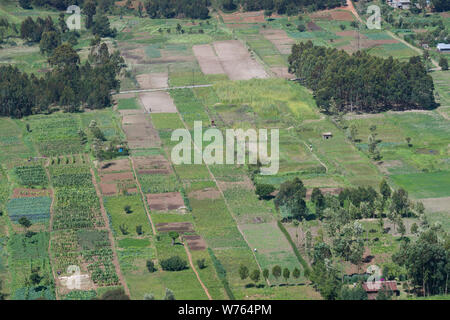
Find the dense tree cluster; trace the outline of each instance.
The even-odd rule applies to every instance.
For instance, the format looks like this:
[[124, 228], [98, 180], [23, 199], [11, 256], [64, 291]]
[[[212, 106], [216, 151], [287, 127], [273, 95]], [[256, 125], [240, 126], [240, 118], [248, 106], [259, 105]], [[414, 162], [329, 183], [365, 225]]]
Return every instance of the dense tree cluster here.
[[351, 111], [374, 113], [392, 109], [398, 110], [417, 109], [430, 109], [436, 106], [433, 93], [434, 89], [432, 77], [428, 75], [422, 59], [418, 57], [413, 57], [407, 62], [396, 61], [391, 57], [387, 59], [376, 57], [360, 51], [352, 55], [340, 50], [313, 45], [311, 41], [305, 43], [295, 44], [292, 49], [292, 53], [289, 58], [290, 70], [309, 88], [313, 90], [318, 104], [325, 112], [334, 113], [339, 113]]
[[264, 10], [272, 12], [276, 12], [279, 14], [285, 14], [294, 15], [298, 14], [300, 10], [314, 11], [318, 10], [329, 9], [341, 6], [347, 1], [343, 0], [239, 0], [234, 0], [234, 2], [230, 0], [224, 0], [223, 4], [224, 8], [229, 10], [235, 6], [238, 1], [241, 4], [244, 10], [249, 11], [253, 11]]
[[404, 265], [408, 271], [408, 274], [414, 285], [420, 287], [423, 295], [442, 294], [447, 294], [450, 269], [450, 257], [449, 238], [447, 234], [446, 241], [439, 239], [436, 231], [431, 228], [420, 234], [419, 238], [413, 243], [404, 242], [400, 250], [393, 256], [393, 260], [400, 265]]
[[36, 113], [48, 112], [51, 105], [60, 106], [66, 111], [73, 112], [78, 111], [80, 107], [84, 106], [95, 109], [107, 107], [111, 104], [111, 90], [119, 90], [121, 82], [115, 78], [125, 65], [122, 57], [116, 52], [110, 54], [106, 44], [99, 44], [91, 48], [89, 59], [84, 64], [80, 64], [80, 59], [77, 53], [68, 43], [64, 43], [55, 49], [49, 58], [49, 62], [53, 69], [42, 77], [38, 78], [34, 74], [28, 75], [19, 71], [16, 67], [8, 65], [0, 66], [0, 115], [20, 117]]
[[154, 19], [157, 18], [167, 18], [184, 17], [194, 19], [207, 19], [209, 16], [209, 12], [208, 7], [210, 4], [210, 0], [148, 0], [145, 4], [145, 9], [150, 18]]

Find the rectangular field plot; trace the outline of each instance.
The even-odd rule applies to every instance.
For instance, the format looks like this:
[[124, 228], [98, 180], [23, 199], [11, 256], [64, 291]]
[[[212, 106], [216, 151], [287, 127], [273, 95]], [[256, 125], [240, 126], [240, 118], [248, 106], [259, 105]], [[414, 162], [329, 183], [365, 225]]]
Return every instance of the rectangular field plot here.
[[241, 42], [237, 40], [229, 40], [227, 41], [220, 41], [213, 44], [219, 60], [228, 76], [231, 80], [248, 80], [254, 78], [267, 78], [268, 76], [263, 66], [258, 63], [250, 54]]
[[390, 177], [394, 183], [398, 186], [403, 188], [408, 191], [411, 196], [418, 199], [425, 198], [430, 198], [447, 197], [450, 193], [450, 171], [442, 171], [441, 172], [425, 173], [417, 173], [398, 175], [393, 175]]
[[166, 88], [169, 86], [168, 83], [168, 73], [166, 72], [153, 72], [155, 73], [151, 73], [141, 74], [136, 76], [136, 79], [139, 84], [140, 89], [155, 89]]
[[247, 245], [238, 230], [235, 222], [228, 211], [223, 199], [208, 199], [200, 200], [189, 198], [192, 209], [192, 214], [195, 218], [196, 227], [196, 231], [204, 237], [209, 247], [215, 248], [236, 247], [247, 248]]
[[80, 128], [79, 119], [79, 115], [75, 114], [53, 114], [55, 115], [37, 116], [29, 117], [29, 121], [32, 139], [38, 148], [41, 155], [48, 156], [55, 156], [69, 154], [77, 154], [82, 152], [84, 148], [81, 143], [78, 131]]
[[171, 210], [183, 211], [186, 209], [182, 195], [178, 192], [167, 192], [169, 193], [151, 194], [147, 194], [147, 199], [150, 210], [155, 211], [173, 211]]
[[[295, 267], [302, 271], [301, 266], [296, 257], [289, 243], [282, 232], [279, 229], [275, 222], [270, 223], [240, 225], [251, 248], [256, 250], [255, 254], [261, 267], [271, 270], [273, 266], [278, 265], [283, 269], [288, 268], [292, 274], [292, 272]], [[285, 279], [275, 279], [271, 273], [269, 280], [272, 283], [285, 283]], [[299, 280], [292, 278], [287, 282], [292, 283], [297, 283]]]
[[26, 198], [18, 198], [10, 200], [7, 205], [8, 215], [12, 221], [17, 223], [20, 218], [24, 217], [28, 218], [31, 222], [35, 223], [40, 222], [45, 222], [49, 220], [50, 214], [50, 208], [52, 200], [50, 197], [28, 197]]
[[18, 178], [20, 184], [24, 186], [46, 186], [48, 183], [48, 179], [46, 173], [44, 169], [40, 164], [36, 166], [26, 166], [16, 167], [14, 171], [15, 174]]
[[153, 126], [150, 120], [143, 110], [136, 110], [135, 114], [124, 115], [122, 121], [122, 127], [126, 135], [129, 147], [133, 149], [156, 148], [160, 146], [161, 142], [157, 131]]
[[[138, 236], [136, 227], [141, 225], [142, 229], [143, 235], [149, 235], [151, 232], [150, 227], [150, 223], [147, 216], [142, 202], [140, 196], [136, 195], [132, 195], [130, 196], [125, 196], [107, 197], [105, 200], [105, 207], [111, 219], [112, 228], [117, 236]], [[129, 206], [129, 208], [125, 207]]]
[[164, 91], [157, 91], [153, 92], [149, 92], [140, 94], [139, 98], [142, 104], [147, 112], [152, 113], [176, 113], [177, 110], [173, 101], [168, 92]]
[[195, 55], [199, 63], [201, 69], [204, 74], [226, 74], [212, 46], [208, 44], [205, 45], [196, 45], [192, 48]]
[[1, 162], [16, 159], [22, 159], [27, 158], [34, 155], [34, 151], [32, 145], [29, 143], [25, 143], [23, 137], [23, 133], [25, 129], [22, 129], [19, 125], [20, 122], [7, 118], [0, 118], [0, 158]]

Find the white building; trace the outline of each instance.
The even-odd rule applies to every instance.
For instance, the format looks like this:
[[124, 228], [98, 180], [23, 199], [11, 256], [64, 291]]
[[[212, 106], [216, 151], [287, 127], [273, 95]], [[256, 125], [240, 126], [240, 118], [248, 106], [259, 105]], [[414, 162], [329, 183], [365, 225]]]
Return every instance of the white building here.
[[387, 0], [388, 5], [389, 5], [394, 8], [405, 9], [409, 9], [411, 5], [411, 1], [409, 0]]
[[437, 46], [437, 50], [440, 52], [450, 52], [450, 44], [440, 43]]

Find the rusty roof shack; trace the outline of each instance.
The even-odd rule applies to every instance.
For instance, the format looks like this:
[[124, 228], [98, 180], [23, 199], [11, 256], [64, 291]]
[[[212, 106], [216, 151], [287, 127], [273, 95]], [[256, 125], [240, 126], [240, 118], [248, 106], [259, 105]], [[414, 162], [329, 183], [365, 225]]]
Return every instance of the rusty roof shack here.
[[400, 291], [397, 287], [396, 281], [367, 281], [362, 284], [363, 289], [366, 291], [369, 300], [375, 300], [380, 290], [387, 290], [387, 292], [389, 292], [398, 296], [400, 295]]

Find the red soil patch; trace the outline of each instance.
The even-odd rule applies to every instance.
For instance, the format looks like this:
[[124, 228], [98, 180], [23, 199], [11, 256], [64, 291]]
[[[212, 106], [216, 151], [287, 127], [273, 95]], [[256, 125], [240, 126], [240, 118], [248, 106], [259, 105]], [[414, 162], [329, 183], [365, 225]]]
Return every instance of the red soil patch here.
[[160, 211], [178, 210], [179, 209], [185, 208], [184, 200], [179, 192], [168, 192], [170, 193], [152, 194], [147, 194], [147, 201], [151, 210]]
[[106, 161], [101, 163], [99, 169], [100, 173], [116, 172], [123, 171], [131, 171], [130, 165], [128, 159], [118, 159], [120, 160]]
[[110, 184], [100, 183], [100, 188], [103, 195], [113, 195], [117, 194], [117, 186], [114, 184]]
[[122, 181], [133, 180], [134, 182], [134, 177], [132, 172], [123, 172], [121, 173], [116, 173], [102, 174], [101, 177], [101, 182], [104, 183]]
[[157, 91], [151, 92], [141, 93], [139, 97], [142, 104], [146, 110], [150, 113], [177, 113], [177, 109], [171, 97], [168, 92], [164, 91]]
[[[228, 14], [221, 12], [220, 13], [225, 23], [233, 23], [237, 22], [246, 23], [261, 23], [265, 22], [264, 12], [262, 9], [261, 11], [243, 12], [236, 12], [229, 14]], [[275, 18], [275, 15], [271, 16]]]
[[164, 232], [177, 231], [175, 232], [183, 233], [194, 232], [194, 230], [192, 224], [188, 222], [176, 222], [174, 223], [160, 223], [156, 224], [156, 227], [159, 232]]
[[[336, 32], [336, 35], [344, 37], [354, 37], [354, 38], [358, 37], [358, 32], [354, 30], [348, 30], [344, 31]], [[368, 37], [363, 34], [359, 33], [360, 39], [368, 39], [366, 38]]]
[[276, 29], [263, 29], [259, 32], [264, 35], [264, 37], [273, 43], [280, 53], [285, 54], [290, 54], [292, 49], [292, 45], [296, 42], [294, 40], [290, 38], [284, 30]]
[[331, 16], [333, 20], [342, 21], [354, 21], [354, 17], [352, 13], [348, 11], [344, 11], [336, 10], [335, 11], [331, 11]]
[[37, 197], [52, 196], [52, 190], [42, 189], [41, 190], [37, 189], [15, 188], [13, 193], [12, 198], [20, 198], [33, 197]]
[[202, 250], [206, 250], [207, 246], [206, 242], [204, 240], [201, 236], [197, 235], [186, 235], [184, 236], [183, 237], [184, 241], [186, 241], [190, 249], [195, 251], [195, 250], [199, 251]]

